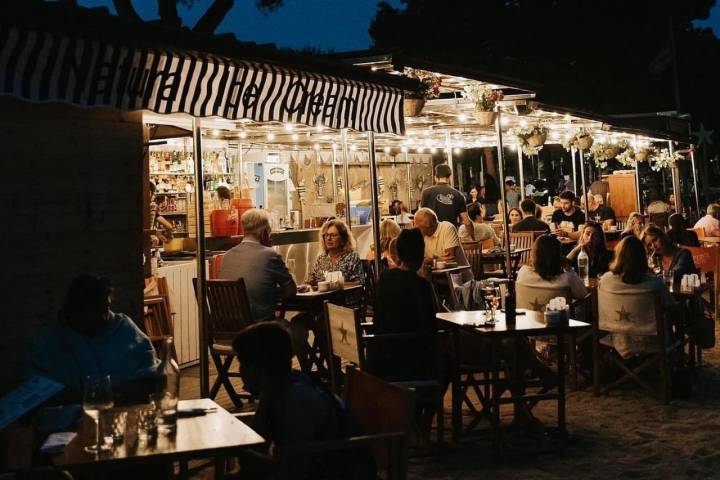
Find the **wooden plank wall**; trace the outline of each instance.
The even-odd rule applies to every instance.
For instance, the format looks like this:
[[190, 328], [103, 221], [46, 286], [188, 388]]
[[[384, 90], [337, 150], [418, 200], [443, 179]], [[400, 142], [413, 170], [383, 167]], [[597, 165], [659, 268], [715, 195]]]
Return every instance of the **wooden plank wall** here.
[[38, 329], [54, 322], [69, 282], [79, 273], [92, 272], [109, 276], [115, 285], [114, 310], [127, 313], [136, 321], [142, 322], [143, 273], [142, 269], [143, 187], [142, 183], [143, 135], [140, 114], [121, 114], [98, 109], [83, 109], [57, 104], [31, 104], [8, 98], [0, 98], [0, 247], [3, 253], [3, 267], [0, 271], [0, 351], [4, 356], [0, 365], [0, 394], [13, 387], [20, 375], [22, 362], [29, 340]]

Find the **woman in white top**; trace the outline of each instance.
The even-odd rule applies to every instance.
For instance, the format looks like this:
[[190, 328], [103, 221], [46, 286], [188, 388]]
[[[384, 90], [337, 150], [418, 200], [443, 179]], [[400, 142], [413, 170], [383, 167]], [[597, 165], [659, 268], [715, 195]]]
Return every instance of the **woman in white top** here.
[[472, 203], [467, 206], [467, 213], [473, 224], [475, 238], [473, 240], [470, 236], [466, 226], [464, 224], [460, 226], [458, 232], [461, 242], [481, 242], [491, 238], [495, 246], [500, 245], [500, 240], [491, 226], [487, 224], [483, 223], [484, 209], [479, 203]]
[[[573, 271], [564, 269], [565, 258], [562, 254], [561, 244], [556, 237], [549, 235], [541, 235], [534, 242], [531, 253], [531, 266], [525, 265], [520, 268], [516, 282], [530, 287], [570, 287], [572, 299], [583, 299], [588, 292], [581, 278]], [[522, 298], [518, 298], [516, 302], [521, 303]]]

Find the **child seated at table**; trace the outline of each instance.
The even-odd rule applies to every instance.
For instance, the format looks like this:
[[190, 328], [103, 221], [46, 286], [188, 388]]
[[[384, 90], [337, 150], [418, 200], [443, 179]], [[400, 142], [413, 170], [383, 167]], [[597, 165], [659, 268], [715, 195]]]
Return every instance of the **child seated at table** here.
[[[284, 327], [274, 322], [264, 322], [251, 326], [239, 334], [233, 342], [233, 347], [238, 355], [244, 388], [259, 398], [257, 409], [251, 426], [272, 446], [279, 447], [346, 438], [359, 433], [351, 414], [342, 402], [336, 397], [318, 386], [306, 375], [291, 369], [292, 346], [290, 336]], [[364, 447], [346, 451], [337, 451], [294, 459], [288, 469], [293, 479], [366, 479], [375, 478], [375, 467], [374, 458], [369, 448]], [[251, 465], [246, 463], [242, 478], [254, 478], [253, 473], [264, 479], [263, 472], [249, 472]]]

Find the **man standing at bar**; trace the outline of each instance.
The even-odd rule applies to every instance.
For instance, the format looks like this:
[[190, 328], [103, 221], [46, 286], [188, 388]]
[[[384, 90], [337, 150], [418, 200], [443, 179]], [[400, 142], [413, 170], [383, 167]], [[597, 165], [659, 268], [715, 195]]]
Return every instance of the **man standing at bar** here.
[[474, 240], [474, 232], [472, 223], [467, 213], [465, 198], [462, 193], [451, 186], [450, 183], [452, 173], [449, 165], [445, 164], [440, 164], [435, 167], [435, 182], [436, 184], [423, 190], [421, 200], [421, 206], [432, 210], [436, 214], [438, 222], [449, 222], [457, 229], [460, 222], [464, 224]]

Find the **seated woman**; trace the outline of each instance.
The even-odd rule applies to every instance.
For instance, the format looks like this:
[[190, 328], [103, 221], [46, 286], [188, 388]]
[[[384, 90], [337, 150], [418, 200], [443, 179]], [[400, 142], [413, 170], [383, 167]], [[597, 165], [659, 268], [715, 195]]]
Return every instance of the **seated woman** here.
[[523, 215], [520, 209], [514, 207], [509, 210], [508, 217], [509, 224], [511, 227], [519, 222], [523, 219]]
[[647, 250], [647, 255], [660, 255], [662, 259], [662, 266], [664, 271], [672, 271], [674, 280], [676, 282], [680, 281], [683, 275], [689, 274], [698, 273], [691, 252], [687, 249], [678, 247], [672, 242], [664, 231], [658, 227], [654, 226], [649, 226], [644, 231], [641, 239]]
[[325, 272], [332, 271], [341, 271], [345, 281], [353, 282], [360, 281], [362, 277], [362, 266], [359, 255], [355, 252], [354, 239], [346, 224], [340, 220], [333, 219], [328, 221], [320, 228], [320, 240], [323, 251], [318, 257], [311, 271], [308, 282], [314, 285], [325, 279]]
[[[626, 292], [630, 289], [647, 291], [648, 293], [659, 292], [663, 306], [668, 307], [675, 304], [661, 278], [650, 274], [647, 262], [645, 249], [642, 242], [632, 235], [620, 241], [615, 248], [615, 258], [610, 267], [609, 271], [601, 277], [599, 288], [612, 293], [619, 292]], [[612, 338], [613, 346], [622, 356], [626, 358], [635, 354], [647, 353], [655, 350], [654, 338], [617, 334], [613, 333]]]
[[467, 213], [473, 225], [474, 233], [474, 240], [470, 236], [466, 226], [464, 224], [460, 225], [458, 232], [461, 242], [474, 242], [472, 241], [482, 242], [489, 239], [492, 239], [495, 246], [500, 245], [500, 240], [491, 226], [487, 224], [483, 223], [484, 213], [484, 208], [478, 203], [472, 203], [467, 206]]
[[589, 277], [595, 278], [607, 272], [613, 256], [612, 252], [607, 249], [604, 233], [602, 229], [601, 224], [593, 222], [587, 222], [584, 227], [577, 246], [567, 255], [567, 259], [577, 273], [577, 258], [581, 250], [585, 251], [589, 258]]
[[[556, 237], [549, 235], [541, 235], [534, 242], [531, 253], [531, 265], [524, 265], [519, 270], [516, 283], [520, 285], [544, 287], [569, 287], [572, 299], [582, 299], [587, 294], [587, 290], [582, 280], [573, 270], [565, 270], [561, 244]], [[527, 300], [519, 298], [520, 292], [516, 301]]]
[[63, 306], [58, 315], [58, 323], [42, 330], [33, 338], [25, 366], [25, 376], [41, 375], [66, 385], [66, 394], [69, 399], [81, 399], [86, 377], [95, 374], [110, 374], [113, 387], [122, 390], [125, 384], [130, 390], [145, 380], [152, 382], [158, 364], [152, 344], [148, 338], [129, 317], [120, 313], [115, 313], [110, 310], [113, 289], [107, 278], [84, 274], [75, 278], [69, 286]]
[[[399, 262], [399, 268], [384, 270], [378, 280], [374, 307], [373, 332], [378, 334], [391, 333], [433, 333], [437, 331], [434, 292], [429, 282], [417, 274], [423, 262], [424, 254], [424, 241], [422, 233], [416, 229], [402, 230], [395, 243]], [[403, 344], [401, 350], [390, 344], [391, 349], [384, 349], [382, 345], [375, 345], [368, 353], [369, 370], [379, 376], [388, 380], [415, 379], [421, 378], [434, 365], [426, 363], [434, 360], [425, 347], [418, 350], [417, 345]]]
[[666, 232], [672, 243], [680, 245], [695, 247], [701, 247], [697, 234], [693, 231], [685, 228], [683, 215], [675, 213], [669, 217], [668, 221], [670, 229]]
[[[264, 438], [268, 445], [276, 448], [351, 437], [360, 433], [352, 414], [340, 400], [317, 385], [306, 375], [291, 369], [292, 350], [290, 337], [285, 328], [276, 322], [261, 322], [245, 329], [233, 340], [233, 347], [241, 363], [240, 372], [245, 389], [258, 397], [257, 409], [251, 424], [254, 430]], [[289, 478], [301, 480], [312, 479], [336, 479], [375, 478], [375, 462], [371, 451], [367, 446], [351, 450], [339, 450], [317, 454], [307, 454], [291, 459], [288, 466]], [[241, 478], [276, 478], [272, 470], [276, 466], [271, 462], [258, 462], [256, 456], [250, 455], [241, 461], [242, 469]]]
[[[396, 238], [400, 234], [401, 229], [397, 223], [392, 219], [385, 219], [380, 224], [380, 244], [381, 258], [387, 266], [392, 268], [396, 266], [393, 261], [389, 251], [389, 247], [392, 240]], [[373, 242], [370, 247], [366, 259], [369, 260], [374, 260], [375, 256], [375, 246]]]
[[621, 234], [621, 239], [625, 238], [629, 236], [634, 236], [640, 238], [645, 225], [644, 217], [640, 213], [636, 212], [631, 212], [627, 220], [625, 230]]

